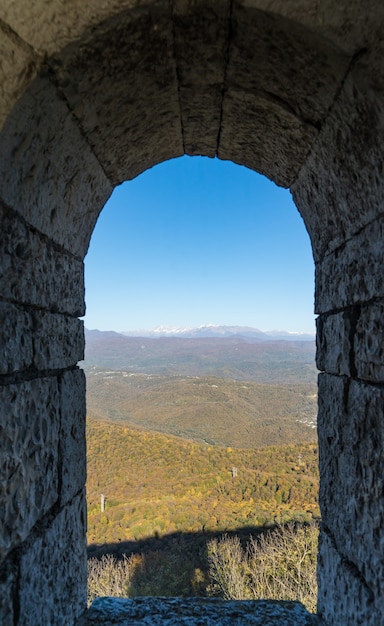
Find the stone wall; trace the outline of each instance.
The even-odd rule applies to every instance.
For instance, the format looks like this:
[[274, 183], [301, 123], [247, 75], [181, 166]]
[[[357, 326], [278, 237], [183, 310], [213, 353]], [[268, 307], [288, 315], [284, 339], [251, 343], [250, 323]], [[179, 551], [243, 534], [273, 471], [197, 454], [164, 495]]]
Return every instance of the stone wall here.
[[380, 0], [325, 2], [286, 0], [151, 0], [72, 1], [42, 0], [27, 4], [4, 0], [0, 8], [0, 463], [0, 621], [4, 626], [74, 624], [85, 608], [85, 390], [83, 373], [77, 367], [84, 350], [81, 316], [84, 312], [83, 260], [98, 215], [114, 186], [163, 160], [184, 154], [203, 154], [232, 160], [261, 172], [291, 190], [311, 238], [316, 267], [316, 310], [318, 314], [319, 420], [322, 528], [319, 561], [319, 613], [329, 625], [379, 625], [382, 619], [384, 567], [383, 443], [383, 311], [384, 307], [383, 254], [383, 169], [384, 89], [381, 35], [384, 23], [384, 6]]
[[[319, 612], [328, 624], [336, 623], [374, 625], [382, 622], [384, 567], [383, 553], [384, 537], [384, 506], [382, 497], [384, 481], [383, 348], [384, 261], [383, 250], [383, 215], [381, 199], [383, 195], [382, 159], [384, 104], [381, 91], [383, 74], [372, 53], [364, 52], [355, 58], [338, 98], [294, 187], [294, 193], [298, 206], [310, 205], [312, 214], [306, 221], [313, 242], [323, 239], [316, 247], [316, 281], [315, 308], [319, 316], [317, 320], [317, 366], [323, 372], [319, 378], [319, 409], [318, 422], [320, 465], [320, 501], [323, 525], [318, 562], [319, 582]], [[323, 164], [328, 157], [330, 162], [327, 170]]]

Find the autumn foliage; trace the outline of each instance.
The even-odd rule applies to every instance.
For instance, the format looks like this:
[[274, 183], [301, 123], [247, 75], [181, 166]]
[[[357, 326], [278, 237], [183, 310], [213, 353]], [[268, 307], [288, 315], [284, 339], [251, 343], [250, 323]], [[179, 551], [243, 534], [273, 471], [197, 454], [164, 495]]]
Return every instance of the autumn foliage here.
[[[287, 523], [292, 520], [309, 521], [319, 516], [317, 497], [318, 487], [317, 446], [309, 443], [265, 448], [256, 450], [204, 445], [185, 439], [126, 427], [122, 425], [88, 418], [88, 478], [87, 485], [88, 507], [88, 540], [89, 544], [132, 541], [179, 532], [222, 532], [243, 527], [261, 527], [266, 525]], [[105, 512], [100, 511], [101, 493], [106, 497]]]

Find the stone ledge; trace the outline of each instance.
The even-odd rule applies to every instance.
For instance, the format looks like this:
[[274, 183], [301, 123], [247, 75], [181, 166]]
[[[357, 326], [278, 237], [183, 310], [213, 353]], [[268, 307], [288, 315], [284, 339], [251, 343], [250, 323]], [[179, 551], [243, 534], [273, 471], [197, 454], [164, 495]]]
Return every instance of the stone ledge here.
[[105, 626], [177, 626], [208, 626], [215, 624], [222, 626], [270, 626], [274, 625], [289, 626], [321, 626], [322, 622], [317, 616], [308, 612], [300, 602], [264, 600], [252, 601], [226, 601], [214, 598], [187, 598], [141, 597], [133, 599], [113, 598], [105, 597], [96, 599], [77, 624], [77, 626], [96, 626], [101, 624]]

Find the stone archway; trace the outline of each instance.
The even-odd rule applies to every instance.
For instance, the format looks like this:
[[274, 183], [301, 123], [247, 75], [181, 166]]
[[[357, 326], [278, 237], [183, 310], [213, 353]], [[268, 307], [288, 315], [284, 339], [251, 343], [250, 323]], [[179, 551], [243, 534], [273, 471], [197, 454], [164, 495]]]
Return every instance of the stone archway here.
[[76, 365], [83, 352], [83, 329], [77, 317], [84, 312], [83, 260], [97, 216], [114, 186], [165, 159], [184, 154], [216, 155], [248, 166], [291, 189], [311, 237], [316, 266], [316, 309], [320, 316], [318, 324], [319, 406], [319, 436], [323, 527], [319, 558], [319, 612], [327, 624], [379, 624], [382, 615], [384, 568], [382, 549], [384, 539], [383, 474], [383, 318], [384, 298], [382, 230], [384, 88], [381, 38], [384, 8], [378, 0], [361, 7], [359, 2], [324, 3], [269, 0], [149, 1], [111, 0], [107, 4], [40, 0], [25, 8], [7, 0], [0, 9], [1, 88], [0, 183], [1, 353], [0, 357], [1, 465], [0, 614], [5, 624], [72, 624], [85, 608], [85, 518], [84, 377]]

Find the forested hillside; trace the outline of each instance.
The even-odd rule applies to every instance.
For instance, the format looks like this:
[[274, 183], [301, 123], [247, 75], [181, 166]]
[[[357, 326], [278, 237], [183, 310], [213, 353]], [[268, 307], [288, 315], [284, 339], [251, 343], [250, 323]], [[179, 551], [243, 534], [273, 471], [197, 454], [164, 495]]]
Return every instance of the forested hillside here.
[[[88, 542], [93, 543], [135, 541], [157, 535], [161, 536], [177, 532], [222, 531], [244, 527], [257, 527], [273, 523], [309, 519], [319, 514], [317, 499], [318, 484], [317, 449], [316, 444], [273, 446], [257, 450], [205, 445], [176, 437], [143, 431], [89, 417], [87, 437], [88, 445]], [[106, 510], [101, 513], [100, 506], [101, 493], [106, 497]]]

